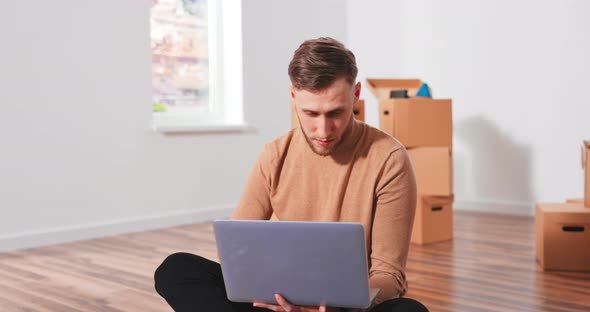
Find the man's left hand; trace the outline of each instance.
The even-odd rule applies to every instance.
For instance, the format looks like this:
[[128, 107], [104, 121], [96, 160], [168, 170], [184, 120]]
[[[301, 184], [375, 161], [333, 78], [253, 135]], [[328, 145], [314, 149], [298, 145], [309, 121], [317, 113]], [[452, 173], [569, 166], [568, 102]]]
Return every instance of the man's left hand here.
[[254, 302], [252, 306], [257, 307], [268, 309], [272, 311], [285, 312], [335, 312], [340, 311], [336, 308], [331, 308], [324, 305], [318, 307], [310, 306], [297, 306], [290, 303], [279, 294], [275, 294], [275, 298], [279, 304], [279, 305], [268, 304], [260, 302]]

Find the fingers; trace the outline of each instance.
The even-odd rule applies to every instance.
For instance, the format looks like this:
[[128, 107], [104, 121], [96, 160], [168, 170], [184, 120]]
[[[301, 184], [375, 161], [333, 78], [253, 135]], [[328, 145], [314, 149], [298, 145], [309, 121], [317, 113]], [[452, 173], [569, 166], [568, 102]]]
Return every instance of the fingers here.
[[255, 307], [264, 308], [272, 311], [281, 312], [290, 312], [294, 311], [294, 306], [292, 305], [285, 299], [279, 294], [275, 294], [275, 300], [280, 304], [278, 305], [268, 304], [260, 302], [254, 302], [253, 305]]
[[279, 294], [275, 294], [275, 299], [279, 305], [268, 304], [260, 302], [254, 302], [253, 305], [255, 307], [262, 308], [277, 312], [285, 312], [306, 311], [310, 311], [327, 312], [328, 310], [325, 303], [318, 307], [299, 307], [295, 306], [290, 303], [283, 297]]
[[283, 312], [285, 310], [280, 306], [276, 305], [268, 304], [257, 302], [256, 302], [252, 304], [255, 307], [267, 309], [273, 311], [279, 312]]
[[285, 312], [290, 312], [293, 310], [293, 306], [279, 294], [275, 294], [275, 298], [281, 307], [283, 308]]

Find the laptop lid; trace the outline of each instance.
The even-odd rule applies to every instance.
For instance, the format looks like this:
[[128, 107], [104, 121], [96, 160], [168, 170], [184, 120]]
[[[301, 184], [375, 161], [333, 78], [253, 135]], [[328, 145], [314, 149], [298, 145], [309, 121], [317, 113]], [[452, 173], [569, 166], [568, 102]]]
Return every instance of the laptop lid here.
[[270, 221], [215, 220], [214, 229], [228, 299], [235, 302], [252, 302], [257, 301], [277, 304], [273, 294], [278, 293], [293, 304], [317, 306], [324, 303], [328, 306], [354, 308], [367, 308], [376, 294], [375, 290], [369, 292], [367, 260], [363, 225], [359, 223]]

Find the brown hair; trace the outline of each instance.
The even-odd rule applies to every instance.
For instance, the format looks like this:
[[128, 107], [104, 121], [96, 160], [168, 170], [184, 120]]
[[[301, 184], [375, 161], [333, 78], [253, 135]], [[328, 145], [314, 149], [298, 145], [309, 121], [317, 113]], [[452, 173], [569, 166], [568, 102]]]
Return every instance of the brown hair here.
[[292, 60], [289, 65], [288, 72], [292, 85], [297, 89], [302, 89], [310, 91], [321, 91], [328, 87], [336, 80], [343, 77], [350, 83], [354, 85], [358, 71], [354, 54], [341, 43], [333, 38], [325, 37], [304, 41], [295, 52]]

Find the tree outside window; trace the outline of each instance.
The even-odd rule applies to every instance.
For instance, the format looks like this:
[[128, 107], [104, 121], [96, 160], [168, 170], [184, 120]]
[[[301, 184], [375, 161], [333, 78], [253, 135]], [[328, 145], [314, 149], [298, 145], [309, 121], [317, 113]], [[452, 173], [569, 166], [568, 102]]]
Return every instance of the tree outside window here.
[[208, 16], [208, 4], [206, 0], [152, 0], [151, 15], [152, 82], [153, 88], [153, 112], [186, 113], [208, 112], [211, 108], [209, 101], [209, 77]]

